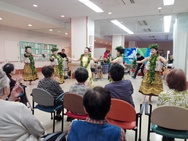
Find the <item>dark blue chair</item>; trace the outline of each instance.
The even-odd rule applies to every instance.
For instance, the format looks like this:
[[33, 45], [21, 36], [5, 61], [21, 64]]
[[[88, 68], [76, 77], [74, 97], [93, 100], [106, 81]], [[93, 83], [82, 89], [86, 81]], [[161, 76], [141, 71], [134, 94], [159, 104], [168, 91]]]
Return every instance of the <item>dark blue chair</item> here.
[[[63, 98], [63, 94], [58, 97], [59, 98], [54, 99], [51, 94], [47, 91], [43, 89], [39, 88], [34, 88], [31, 95], [33, 99], [33, 103], [32, 112], [34, 116], [34, 109], [38, 109], [45, 112], [51, 113], [51, 119], [53, 119], [53, 133], [55, 130], [55, 115], [56, 111], [61, 109], [62, 111], [62, 132], [63, 130], [63, 129], [64, 113], [63, 115], [64, 111], [63, 104], [62, 98]], [[58, 104], [57, 106], [56, 104], [58, 100], [61, 101], [62, 101], [62, 104], [60, 105]], [[36, 106], [35, 104], [36, 102]]]

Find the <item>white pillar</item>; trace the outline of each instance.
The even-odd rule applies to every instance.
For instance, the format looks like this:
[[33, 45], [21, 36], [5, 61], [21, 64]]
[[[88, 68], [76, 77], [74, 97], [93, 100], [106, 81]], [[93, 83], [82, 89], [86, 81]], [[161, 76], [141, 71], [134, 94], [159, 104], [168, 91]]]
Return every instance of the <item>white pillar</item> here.
[[86, 47], [90, 47], [92, 51], [92, 56], [94, 53], [93, 54], [94, 48], [94, 20], [91, 19], [87, 17], [76, 17], [71, 19], [71, 46], [72, 58], [76, 58], [76, 59], [80, 57], [80, 55], [84, 53], [85, 46]]
[[116, 52], [115, 48], [118, 46], [123, 46], [124, 48], [124, 42], [125, 40], [124, 35], [113, 35], [112, 40], [112, 57], [116, 57]]
[[186, 74], [186, 75], [188, 79], [188, 31], [187, 24], [184, 22], [188, 20], [188, 14], [178, 14], [177, 19], [174, 25], [174, 32], [173, 39], [174, 37], [173, 44], [173, 52], [174, 62], [173, 64], [175, 68], [179, 69], [179, 68], [183, 70]]

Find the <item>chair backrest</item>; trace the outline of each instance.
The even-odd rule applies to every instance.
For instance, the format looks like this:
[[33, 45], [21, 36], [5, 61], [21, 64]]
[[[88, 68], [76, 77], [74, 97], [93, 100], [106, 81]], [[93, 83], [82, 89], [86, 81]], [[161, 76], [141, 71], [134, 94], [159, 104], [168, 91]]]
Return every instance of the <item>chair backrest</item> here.
[[188, 117], [188, 109], [180, 107], [174, 106], [161, 106], [155, 109], [154, 109], [151, 115], [151, 123], [153, 123], [159, 126], [170, 129], [179, 130], [188, 130], [188, 121], [187, 123]]
[[73, 113], [77, 114], [84, 115], [86, 114], [84, 110], [83, 103], [83, 96], [82, 96], [78, 94], [71, 93], [67, 92], [69, 93], [65, 93], [63, 98], [63, 102], [64, 108], [72, 112]]
[[119, 99], [112, 98], [111, 101], [111, 106], [110, 110], [107, 115], [106, 118], [109, 119], [107, 118], [119, 121], [135, 121], [136, 119], [136, 112], [133, 106], [127, 102], [124, 101]]
[[38, 103], [39, 105], [48, 106], [54, 106], [54, 99], [52, 95], [47, 91], [43, 89], [39, 88], [34, 88], [32, 91], [32, 95], [34, 102]]

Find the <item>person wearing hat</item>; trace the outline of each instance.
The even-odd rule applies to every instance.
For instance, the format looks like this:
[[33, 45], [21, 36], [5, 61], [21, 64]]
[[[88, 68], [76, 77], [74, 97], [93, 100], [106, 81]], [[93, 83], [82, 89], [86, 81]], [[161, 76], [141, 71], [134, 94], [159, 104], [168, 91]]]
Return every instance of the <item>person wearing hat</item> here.
[[88, 78], [85, 84], [91, 87], [92, 88], [94, 87], [93, 83], [93, 79], [91, 69], [91, 60], [95, 61], [93, 62], [98, 62], [98, 60], [103, 56], [101, 56], [97, 59], [91, 56], [91, 49], [88, 47], [87, 46], [84, 50], [84, 54], [81, 54], [80, 58], [78, 59], [69, 58], [69, 60], [78, 62], [79, 60], [80, 62], [80, 66], [86, 68], [88, 72], [89, 77]]
[[151, 99], [152, 96], [158, 96], [160, 92], [164, 91], [163, 90], [163, 86], [161, 74], [162, 66], [162, 61], [165, 65], [167, 62], [167, 60], [163, 57], [159, 55], [158, 50], [158, 44], [152, 44], [149, 46], [150, 50], [150, 57], [148, 57], [144, 59], [141, 61], [137, 61], [137, 63], [143, 63], [147, 61], [149, 62], [146, 65], [146, 69], [147, 71], [144, 76], [141, 83], [139, 91], [141, 93], [144, 95], [142, 101], [142, 103], [145, 102], [146, 96], [149, 95], [149, 100], [150, 104], [152, 102]]
[[112, 64], [117, 63], [123, 66], [124, 68], [123, 60], [124, 48], [121, 46], [120, 46], [116, 47], [117, 54], [116, 52], [117, 56], [114, 60], [110, 59], [110, 63]]
[[25, 49], [24, 57], [24, 61], [25, 65], [24, 66], [23, 75], [24, 81], [29, 81], [30, 86], [31, 84], [31, 82], [37, 79], [38, 79], [37, 70], [36, 70], [34, 57], [45, 57], [45, 55], [44, 54], [40, 55], [32, 54], [31, 51], [31, 46], [26, 46]]
[[51, 64], [54, 68], [54, 76], [60, 80], [57, 81], [61, 84], [65, 83], [64, 82], [64, 77], [63, 64], [63, 60], [61, 56], [57, 53], [58, 49], [59, 48], [52, 48], [51, 51], [52, 51], [52, 55], [50, 57]]
[[[135, 79], [136, 79], [137, 73], [138, 75], [138, 72], [141, 68], [141, 73], [143, 77], [144, 75], [144, 67], [145, 67], [144, 63], [138, 63], [136, 70], [134, 74], [135, 75], [131, 77]], [[137, 53], [136, 55], [137, 57], [137, 61], [140, 61], [144, 59], [144, 57], [139, 54], [141, 53]]]

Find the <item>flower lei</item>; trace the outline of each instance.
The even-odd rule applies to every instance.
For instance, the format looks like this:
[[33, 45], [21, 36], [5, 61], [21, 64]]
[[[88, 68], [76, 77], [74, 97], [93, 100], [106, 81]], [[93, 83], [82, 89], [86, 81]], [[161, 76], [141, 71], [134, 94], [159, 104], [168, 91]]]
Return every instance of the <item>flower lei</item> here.
[[33, 55], [30, 53], [25, 53], [25, 57], [28, 57], [30, 61], [30, 64], [33, 74], [37, 74], [37, 73], [34, 60]]
[[61, 76], [63, 76], [63, 61], [60, 55], [56, 55], [52, 54], [51, 56], [52, 58], [52, 56], [58, 60], [58, 64], [59, 74]]
[[84, 67], [85, 68], [87, 68], [90, 62], [91, 58], [91, 54], [88, 54], [88, 59], [86, 64], [84, 65], [86, 66], [83, 66], [83, 60], [82, 60], [84, 56], [84, 54], [82, 54], [80, 58], [80, 66]]
[[158, 55], [154, 55], [150, 56], [149, 60], [150, 64], [149, 69], [149, 83], [152, 84], [154, 83], [155, 77], [155, 72], [156, 62], [159, 55], [157, 54]]

